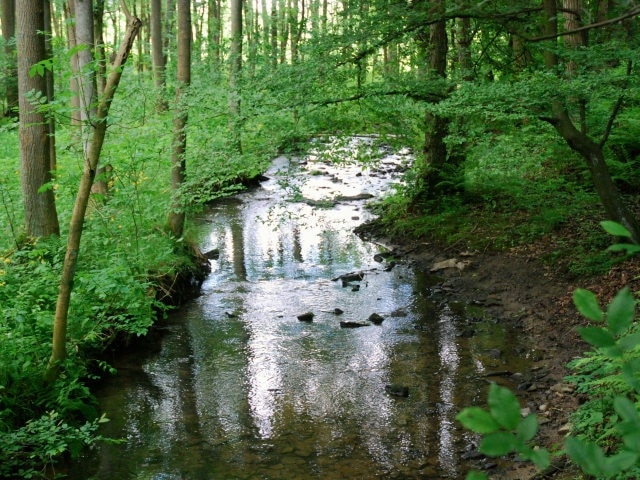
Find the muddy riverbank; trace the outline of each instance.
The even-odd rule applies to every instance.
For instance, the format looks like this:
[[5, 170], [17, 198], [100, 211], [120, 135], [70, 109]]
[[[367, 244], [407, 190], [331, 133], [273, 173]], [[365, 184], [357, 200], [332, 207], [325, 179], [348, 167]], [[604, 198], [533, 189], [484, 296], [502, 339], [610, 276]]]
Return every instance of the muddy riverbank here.
[[[602, 304], [606, 304], [622, 288], [627, 285], [636, 290], [640, 287], [638, 262], [634, 260], [616, 266], [608, 273], [597, 277], [583, 278], [568, 275], [557, 265], [549, 265], [540, 260], [541, 252], [551, 251], [555, 246], [547, 239], [541, 239], [534, 244], [504, 252], [474, 252], [418, 241], [408, 241], [403, 238], [385, 238], [376, 230], [375, 223], [358, 228], [362, 236], [389, 246], [396, 252], [397, 256], [417, 271], [428, 272], [436, 270], [442, 280], [436, 287], [445, 302], [449, 303], [464, 302], [479, 305], [498, 322], [519, 330], [535, 351], [535, 357], [528, 370], [513, 377], [512, 372], [504, 371], [497, 377], [486, 378], [513, 388], [523, 407], [539, 415], [541, 427], [536, 439], [537, 444], [553, 451], [561, 446], [568, 431], [570, 415], [585, 398], [574, 393], [572, 387], [563, 381], [570, 372], [566, 364], [590, 349], [581, 339], [575, 328], [585, 325], [585, 321], [576, 310], [572, 301], [572, 293], [577, 287], [590, 289], [598, 295]], [[562, 458], [554, 460], [554, 467], [542, 474], [526, 463], [514, 461], [497, 464], [486, 472], [495, 480], [554, 478], [574, 478], [574, 467]], [[495, 353], [500, 364], [500, 352]], [[469, 334], [474, 334], [472, 325]]]

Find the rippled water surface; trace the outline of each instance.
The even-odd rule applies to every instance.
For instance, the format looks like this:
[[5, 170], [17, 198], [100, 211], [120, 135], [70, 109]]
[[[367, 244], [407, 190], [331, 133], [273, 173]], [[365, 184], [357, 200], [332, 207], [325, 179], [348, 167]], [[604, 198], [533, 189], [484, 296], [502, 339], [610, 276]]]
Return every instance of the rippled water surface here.
[[[104, 433], [124, 440], [122, 444], [104, 446], [96, 460], [76, 467], [75, 478], [117, 479], [373, 479], [464, 478], [466, 466], [461, 459], [470, 442], [453, 419], [459, 409], [476, 401], [486, 384], [481, 374], [508, 361], [516, 372], [520, 361], [507, 351], [498, 363], [484, 353], [504, 343], [506, 333], [491, 321], [479, 324], [473, 337], [461, 334], [459, 317], [448, 305], [431, 300], [433, 279], [404, 265], [388, 268], [390, 260], [378, 262], [373, 257], [385, 249], [360, 240], [351, 231], [369, 217], [359, 197], [379, 194], [393, 181], [397, 167], [409, 157], [391, 154], [369, 169], [350, 162], [336, 166], [312, 157], [303, 162], [277, 158], [261, 187], [214, 206], [201, 220], [206, 227], [202, 250], [219, 249], [219, 259], [211, 261], [213, 271], [202, 286], [202, 295], [172, 315], [155, 346], [125, 355], [116, 362], [120, 373], [99, 391], [101, 407], [111, 419]], [[335, 278], [350, 272], [365, 272], [362, 280], [345, 285]], [[386, 387], [393, 384], [408, 389], [408, 398], [389, 394]], [[367, 320], [374, 312], [385, 318], [378, 326]], [[361, 328], [341, 328], [340, 322], [365, 323]], [[297, 316], [312, 311], [313, 322], [299, 321]]]

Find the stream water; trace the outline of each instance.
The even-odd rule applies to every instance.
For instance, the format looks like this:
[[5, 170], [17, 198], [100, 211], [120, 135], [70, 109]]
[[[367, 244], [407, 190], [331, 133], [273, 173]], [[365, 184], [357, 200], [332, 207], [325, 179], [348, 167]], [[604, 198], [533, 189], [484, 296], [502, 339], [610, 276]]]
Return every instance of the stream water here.
[[[202, 250], [219, 249], [200, 296], [170, 316], [157, 340], [116, 360], [119, 373], [98, 390], [100, 406], [110, 419], [103, 434], [124, 440], [120, 445], [106, 445], [87, 462], [75, 464], [70, 478], [121, 479], [415, 479], [464, 478], [474, 437], [463, 432], [453, 419], [461, 407], [480, 402], [485, 393], [487, 369], [521, 371], [526, 362], [515, 335], [479, 313], [473, 336], [464, 335], [461, 325], [468, 310], [434, 301], [433, 288], [438, 279], [400, 263], [393, 267], [384, 247], [361, 241], [352, 230], [371, 216], [363, 206], [369, 194], [379, 196], [393, 182], [409, 155], [387, 153], [367, 167], [346, 158], [337, 166], [318, 154], [301, 161], [276, 158], [262, 186], [215, 205], [202, 216]], [[344, 282], [337, 278], [352, 271], [365, 273], [359, 281]], [[313, 312], [313, 321], [299, 321], [298, 315]], [[384, 318], [383, 322], [368, 320], [374, 312]]]

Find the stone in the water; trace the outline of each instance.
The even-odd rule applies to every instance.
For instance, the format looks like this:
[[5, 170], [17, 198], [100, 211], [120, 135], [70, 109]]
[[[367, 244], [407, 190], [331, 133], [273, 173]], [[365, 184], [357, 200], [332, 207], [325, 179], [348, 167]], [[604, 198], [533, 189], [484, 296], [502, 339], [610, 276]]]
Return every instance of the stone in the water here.
[[310, 322], [313, 321], [314, 316], [315, 316], [313, 312], [307, 312], [297, 316], [298, 320], [306, 322]]
[[360, 285], [353, 285], [351, 290], [354, 292], [356, 292], [360, 290]]
[[384, 318], [384, 317], [376, 313], [374, 313], [370, 315], [368, 319], [369, 321], [376, 325], [380, 325], [383, 322]]
[[409, 396], [409, 387], [397, 384], [390, 384], [385, 386], [385, 390], [388, 394], [393, 396], [405, 398]]
[[340, 315], [344, 313], [344, 311], [342, 309], [338, 308], [334, 308], [333, 314], [334, 313], [336, 315]]
[[216, 260], [219, 258], [220, 254], [220, 253], [219, 249], [215, 248], [205, 253], [204, 254], [205, 257], [210, 260]]
[[341, 321], [340, 323], [340, 327], [343, 328], [356, 328], [368, 326], [370, 325], [367, 323], [348, 321]]

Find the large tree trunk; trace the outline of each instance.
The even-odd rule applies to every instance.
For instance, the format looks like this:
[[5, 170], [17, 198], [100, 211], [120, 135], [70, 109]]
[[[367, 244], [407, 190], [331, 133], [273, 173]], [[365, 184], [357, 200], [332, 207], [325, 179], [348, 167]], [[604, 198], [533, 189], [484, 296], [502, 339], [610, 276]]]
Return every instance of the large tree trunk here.
[[16, 79], [16, 64], [17, 60], [13, 38], [15, 35], [15, 0], [0, 0], [0, 18], [5, 46], [5, 56], [7, 64], [3, 72], [3, 77], [2, 81], [5, 86], [6, 96], [6, 110], [0, 112], [0, 116], [9, 115], [17, 115], [18, 111], [18, 85]]
[[188, 114], [188, 107], [185, 99], [191, 76], [191, 19], [190, 0], [178, 0], [177, 4], [178, 10], [178, 22], [177, 85], [176, 90], [172, 154], [172, 169], [171, 173], [174, 201], [167, 220], [169, 230], [177, 238], [182, 236], [185, 220], [184, 210], [178, 201], [179, 197], [178, 192], [185, 178], [186, 129]]
[[[422, 190], [419, 197], [434, 198], [438, 193], [439, 185], [443, 179], [442, 170], [447, 161], [447, 148], [444, 140], [448, 131], [448, 119], [427, 111], [425, 115], [425, 141], [423, 155], [423, 163], [419, 170], [422, 183]], [[446, 23], [443, 19], [430, 25], [428, 42], [426, 46], [427, 52], [427, 65], [426, 78], [442, 78], [446, 77], [448, 41], [446, 29]], [[445, 9], [445, 0], [429, 3], [430, 11], [433, 15], [443, 16]]]
[[66, 357], [66, 337], [68, 313], [74, 276], [77, 263], [84, 220], [90, 196], [91, 189], [99, 162], [102, 148], [106, 134], [109, 109], [122, 75], [122, 71], [133, 45], [136, 36], [143, 23], [137, 18], [130, 18], [128, 22], [128, 27], [118, 53], [113, 64], [113, 69], [108, 79], [103, 96], [97, 109], [95, 120], [95, 130], [88, 155], [85, 159], [84, 166], [71, 218], [67, 246], [60, 283], [53, 328], [52, 352], [44, 378], [51, 383], [58, 375], [60, 364]]
[[31, 75], [31, 68], [46, 58], [44, 31], [44, 3], [40, 0], [16, 0], [19, 105], [20, 113], [20, 139], [21, 179], [25, 217], [26, 232], [28, 236], [39, 237], [59, 234], [59, 226], [53, 190], [51, 185], [50, 160], [50, 141], [48, 123], [37, 98], [30, 101], [32, 95], [46, 98], [47, 85], [44, 70], [37, 70]]

